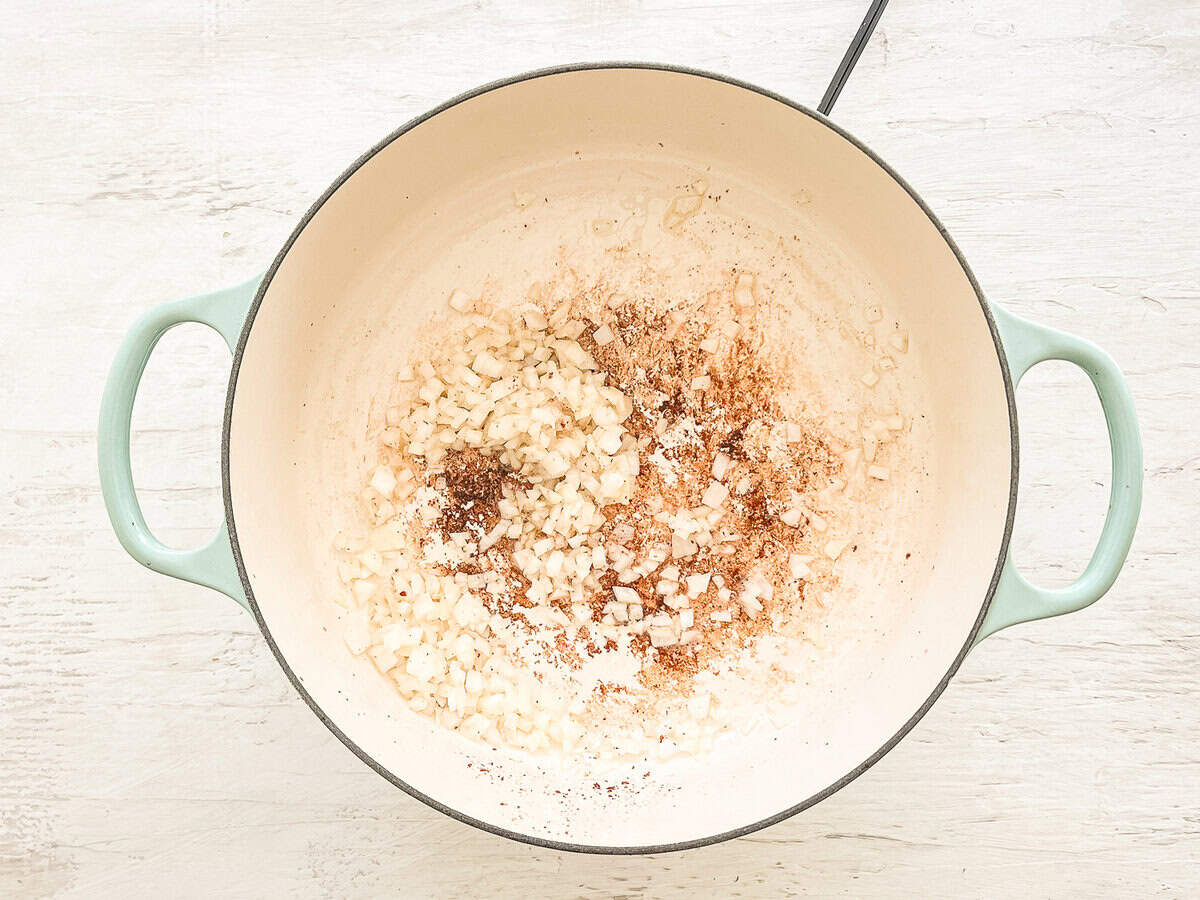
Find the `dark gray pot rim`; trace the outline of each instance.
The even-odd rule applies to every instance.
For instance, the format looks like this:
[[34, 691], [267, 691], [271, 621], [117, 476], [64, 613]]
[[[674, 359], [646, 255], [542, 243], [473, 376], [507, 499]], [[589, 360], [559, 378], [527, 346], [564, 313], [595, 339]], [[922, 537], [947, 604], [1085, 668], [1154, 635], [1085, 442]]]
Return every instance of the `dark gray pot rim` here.
[[[970, 650], [994, 596], [1011, 537], [1016, 505], [1018, 477], [1018, 437], [1014, 387], [997, 326], [974, 274], [947, 230], [914, 189], [896, 172], [862, 142], [819, 113], [767, 89], [727, 76], [682, 66], [640, 62], [603, 62], [572, 64], [540, 69], [488, 83], [458, 96], [407, 122], [357, 159], [328, 188], [302, 218], [273, 261], [259, 287], [244, 324], [234, 355], [227, 395], [223, 427], [221, 467], [226, 520], [233, 553], [249, 606], [274, 656], [296, 690], [325, 726], [363, 762], [399, 789], [444, 814], [485, 831], [520, 842], [556, 850], [613, 855], [647, 854], [686, 850], [743, 836], [789, 818], [828, 797], [861, 775], [901, 741], [938, 699]], [[578, 71], [603, 69], [640, 69], [668, 71], [726, 83], [767, 97], [819, 122], [858, 148], [902, 187], [927, 216], [955, 256], [976, 295], [1000, 361], [1009, 412], [1011, 443], [1011, 478], [1005, 527], [993, 575], [978, 615], [953, 663], [925, 702], [882, 747], [846, 775], [810, 797], [762, 820], [717, 834], [676, 843], [642, 846], [595, 846], [547, 839], [510, 830], [473, 818], [415, 789], [374, 760], [339, 728], [309, 694], [280, 651], [257, 604], [241, 554], [232, 503], [229, 473], [229, 436], [238, 376], [247, 340], [266, 292], [279, 266], [305, 227], [334, 192], [378, 152], [417, 126], [444, 111], [480, 95], [524, 81]]]

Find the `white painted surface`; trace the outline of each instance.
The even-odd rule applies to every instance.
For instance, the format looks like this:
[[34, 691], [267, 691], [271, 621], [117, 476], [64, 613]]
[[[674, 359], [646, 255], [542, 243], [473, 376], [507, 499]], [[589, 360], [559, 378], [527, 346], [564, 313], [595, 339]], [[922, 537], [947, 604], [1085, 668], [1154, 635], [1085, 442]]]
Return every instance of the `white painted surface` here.
[[[983, 643], [917, 730], [875, 768], [828, 801], [790, 821], [729, 844], [659, 858], [593, 859], [517, 845], [461, 826], [392, 789], [345, 750], [294, 695], [248, 618], [221, 596], [145, 572], [121, 552], [108, 527], [95, 476], [94, 414], [115, 344], [138, 312], [161, 300], [232, 283], [263, 268], [309, 203], [353, 157], [410, 116], [478, 82], [544, 64], [611, 57], [656, 59], [718, 69], [814, 104], [856, 25], [864, 3], [490, 3], [151, 3], [128, 0], [55, 6], [17, 0], [0, 23], [0, 405], [0, 894], [7, 896], [652, 896], [929, 895], [1008, 897], [1196, 895], [1200, 852], [1200, 534], [1196, 338], [1200, 336], [1200, 191], [1196, 186], [1200, 13], [1188, 2], [894, 3], [841, 100], [834, 117], [898, 167], [949, 225], [990, 297], [1022, 314], [1093, 338], [1125, 365], [1142, 417], [1148, 466], [1143, 521], [1126, 571], [1111, 594], [1085, 613], [1014, 629]], [[1028, 573], [1057, 584], [1079, 569], [1100, 529], [1107, 467], [1098, 406], [1076, 372], [1048, 365], [1023, 388], [1023, 490], [1015, 548]], [[216, 449], [227, 353], [197, 327], [168, 336], [151, 365], [135, 421], [135, 467], [150, 520], [170, 542], [198, 543], [220, 515]]]

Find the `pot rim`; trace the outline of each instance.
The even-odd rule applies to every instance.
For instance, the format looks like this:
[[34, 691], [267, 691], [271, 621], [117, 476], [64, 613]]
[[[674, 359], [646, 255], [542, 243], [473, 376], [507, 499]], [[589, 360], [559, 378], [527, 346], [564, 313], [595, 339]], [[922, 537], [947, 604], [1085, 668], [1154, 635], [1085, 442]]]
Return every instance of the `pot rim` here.
[[[409, 120], [365, 152], [337, 177], [304, 214], [266, 271], [249, 309], [233, 355], [222, 430], [221, 453], [222, 490], [226, 522], [233, 555], [250, 610], [274, 656], [295, 689], [320, 720], [357, 757], [394, 786], [441, 813], [492, 834], [547, 849], [606, 855], [629, 855], [671, 852], [701, 847], [741, 837], [790, 818], [829, 797], [864, 773], [895, 747], [924, 716], [941, 695], [971, 649], [997, 589], [1012, 533], [1017, 497], [1019, 450], [1015, 388], [996, 322], [972, 270], [946, 228], [911, 185], [868, 146], [822, 114], [770, 90], [730, 76], [680, 65], [631, 61], [611, 61], [567, 64], [537, 69], [492, 81], [460, 94]], [[277, 270], [304, 229], [331, 196], [368, 161], [394, 141], [429, 119], [473, 98], [526, 81], [581, 71], [627, 69], [671, 72], [720, 82], [769, 98], [824, 125], [864, 153], [909, 195], [937, 230], [953, 254], [975, 293], [996, 349], [1007, 399], [1011, 443], [1010, 484], [1006, 520], [993, 575], [974, 623], [952, 665], [917, 711], [873, 754], [842, 777], [806, 799], [759, 821], [712, 835], [664, 844], [633, 846], [588, 845], [528, 835], [471, 817], [414, 788], [375, 760], [344, 733], [312, 698], [280, 651], [259, 608], [243, 562], [234, 518], [229, 475], [230, 434], [234, 399], [244, 351], [259, 308]]]

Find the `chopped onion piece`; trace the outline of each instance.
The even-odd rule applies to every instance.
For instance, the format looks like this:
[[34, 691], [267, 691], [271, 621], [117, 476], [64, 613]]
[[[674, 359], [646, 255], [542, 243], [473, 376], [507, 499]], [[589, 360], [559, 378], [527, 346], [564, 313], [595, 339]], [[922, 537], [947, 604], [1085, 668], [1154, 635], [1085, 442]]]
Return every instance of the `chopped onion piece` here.
[[729, 496], [728, 488], [718, 480], [714, 480], [710, 484], [701, 497], [701, 503], [713, 509], [719, 508]]
[[824, 548], [825, 555], [831, 559], [835, 560], [839, 558], [842, 553], [849, 544], [849, 540], [843, 539], [836, 539], [828, 541]]
[[636, 605], [640, 607], [641, 603], [641, 599], [638, 593], [635, 589], [623, 586], [614, 586], [612, 590], [615, 599], [619, 602], [628, 605]]
[[801, 579], [810, 577], [812, 573], [808, 565], [808, 560], [804, 557], [798, 554], [790, 554], [788, 558], [789, 567], [789, 571], [793, 578]]
[[690, 557], [696, 553], [698, 549], [698, 545], [693, 541], [685, 537], [675, 534], [672, 539], [671, 554], [673, 558], [686, 558]]
[[714, 457], [711, 470], [712, 478], [718, 481], [722, 481], [732, 465], [732, 459], [724, 453], [719, 452]]

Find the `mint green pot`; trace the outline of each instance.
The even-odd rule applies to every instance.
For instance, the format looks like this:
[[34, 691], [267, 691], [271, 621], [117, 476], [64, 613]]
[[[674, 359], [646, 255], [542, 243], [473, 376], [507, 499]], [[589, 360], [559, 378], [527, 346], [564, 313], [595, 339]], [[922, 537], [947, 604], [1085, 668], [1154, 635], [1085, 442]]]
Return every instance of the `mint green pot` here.
[[[620, 853], [681, 849], [744, 834], [804, 809], [846, 784], [893, 747], [933, 703], [970, 648], [989, 635], [1012, 625], [1080, 610], [1099, 600], [1112, 586], [1128, 554], [1139, 513], [1142, 494], [1142, 452], [1133, 401], [1120, 369], [1107, 354], [1086, 340], [1021, 319], [985, 301], [958, 249], [919, 197], [871, 151], [823, 117], [767, 91], [719, 76], [671, 67], [619, 64], [569, 67], [534, 73], [484, 87], [458, 98], [406, 125], [356, 162], [306, 214], [268, 272], [232, 288], [162, 304], [136, 321], [118, 351], [103, 395], [99, 427], [99, 466], [104, 497], [116, 536], [131, 556], [150, 569], [223, 592], [254, 615], [286, 673], [324, 723], [368, 764], [398, 786], [444, 812], [488, 830], [531, 843], [565, 849]], [[260, 308], [270, 288], [294, 244], [342, 187], [374, 158], [444, 112], [488, 100], [521, 87], [546, 85], [568, 78], [582, 78], [577, 92], [608, 78], [645, 79], [646, 94], [660, 89], [704, 92], [705, 108], [752, 94], [752, 103], [773, 100], [769, 114], [784, 116], [779, 127], [794, 127], [864, 156], [904, 192], [944, 239], [973, 289], [993, 339], [992, 345], [1009, 410], [1012, 466], [1008, 490], [1007, 517], [991, 583], [970, 631], [961, 635], [961, 648], [926, 701], [874, 752], [819, 789], [786, 799], [786, 808], [748, 818], [680, 826], [637, 839], [521, 824], [447, 800], [388, 764], [344, 727], [346, 722], [314, 696], [315, 691], [274, 640], [271, 616], [254, 597], [237, 539], [236, 511], [230, 484], [231, 427], [244, 354]], [[1017, 439], [1015, 393], [1022, 377], [1036, 364], [1061, 359], [1082, 368], [1096, 388], [1107, 424], [1112, 460], [1110, 503], [1099, 541], [1083, 574], [1069, 588], [1049, 589], [1034, 585], [1021, 575], [1007, 549], [1017, 497]], [[136, 394], [148, 358], [164, 332], [184, 322], [199, 322], [219, 332], [234, 355], [223, 435], [222, 467], [226, 517], [208, 543], [192, 551], [167, 548], [150, 532], [139, 506], [130, 470], [130, 420]], [[597, 97], [612, 91], [600, 83]], [[553, 94], [544, 103], [551, 110], [555, 101]]]

